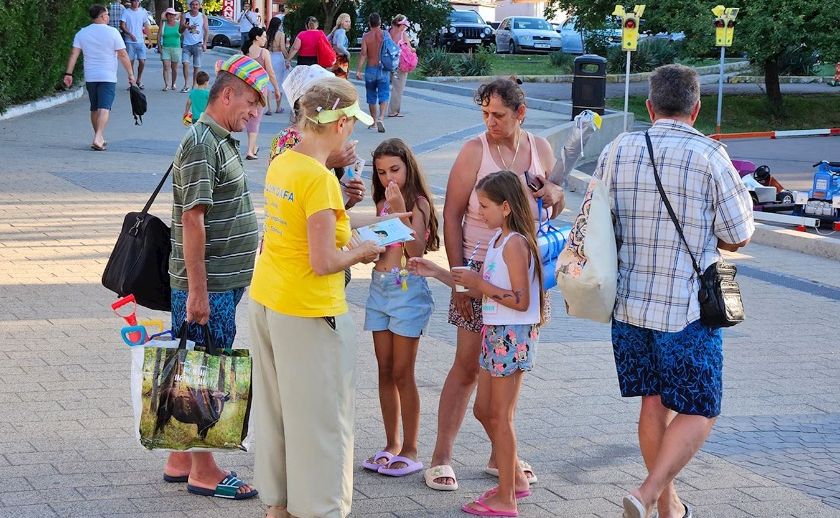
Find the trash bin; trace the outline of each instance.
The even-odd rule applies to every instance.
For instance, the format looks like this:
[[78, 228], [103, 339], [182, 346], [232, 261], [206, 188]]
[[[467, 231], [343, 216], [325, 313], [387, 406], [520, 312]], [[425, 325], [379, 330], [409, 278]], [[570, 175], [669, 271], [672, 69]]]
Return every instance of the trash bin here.
[[574, 59], [574, 73], [572, 89], [572, 119], [587, 108], [603, 116], [605, 107], [606, 81], [606, 58], [597, 55], [587, 54]]

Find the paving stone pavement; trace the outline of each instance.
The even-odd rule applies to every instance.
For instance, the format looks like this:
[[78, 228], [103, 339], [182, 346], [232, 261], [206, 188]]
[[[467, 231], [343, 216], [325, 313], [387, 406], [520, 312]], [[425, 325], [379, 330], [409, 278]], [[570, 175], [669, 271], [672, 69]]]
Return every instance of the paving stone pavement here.
[[[182, 484], [166, 484], [160, 479], [164, 453], [144, 451], [134, 440], [128, 390], [129, 349], [118, 341], [120, 322], [107, 306], [114, 298], [98, 281], [125, 212], [139, 208], [167, 165], [183, 129], [176, 119], [184, 96], [148, 89], [152, 113], [144, 127], [134, 128], [125, 113], [113, 119], [108, 153], [87, 152], [87, 100], [0, 123], [0, 144], [5, 152], [0, 167], [0, 478], [0, 517], [57, 516], [205, 517], [262, 516], [259, 501], [234, 502], [188, 495]], [[679, 476], [677, 484], [683, 498], [695, 506], [697, 517], [840, 517], [840, 385], [836, 327], [840, 298], [828, 296], [840, 291], [840, 270], [836, 262], [760, 246], [751, 246], [731, 259], [760, 273], [740, 277], [749, 320], [725, 332], [725, 393], [723, 414], [707, 445]], [[521, 456], [533, 464], [540, 480], [519, 510], [524, 517], [620, 517], [620, 498], [645, 476], [635, 437], [638, 402], [619, 398], [607, 326], [569, 318], [562, 313], [562, 298], [555, 292], [553, 321], [543, 332], [534, 370], [526, 376], [516, 422]], [[490, 445], [478, 423], [469, 414], [457, 441], [454, 464], [462, 489], [448, 494], [426, 489], [420, 475], [388, 480], [360, 469], [356, 470], [353, 515], [369, 517], [463, 516], [458, 507], [495, 483], [483, 471]], [[408, 118], [390, 123], [388, 136], [400, 135], [425, 152], [420, 157], [431, 183], [441, 191], [462, 137], [478, 130], [480, 115], [455, 97], [440, 96], [440, 103], [413, 97], [406, 113], [422, 113], [425, 125]], [[432, 284], [437, 307], [417, 359], [417, 379], [421, 395], [420, 459], [427, 463], [434, 445], [438, 396], [453, 355], [454, 329], [446, 323], [448, 289]], [[359, 335], [356, 441], [355, 459], [360, 460], [383, 446], [376, 384], [376, 368], [370, 336], [361, 329], [370, 268], [356, 266], [348, 294]], [[219, 463], [252, 481], [253, 452], [219, 454]], [[265, 163], [247, 163], [258, 211], [262, 209], [261, 180]], [[240, 310], [238, 344], [248, 346], [246, 299]], [[355, 133], [366, 153], [380, 137], [362, 129]], [[171, 196], [165, 191], [152, 210], [166, 220]], [[528, 112], [533, 127], [546, 127], [554, 115]], [[260, 139], [263, 146], [281, 123], [277, 118]], [[793, 285], [779, 284], [777, 274], [804, 281]], [[164, 314], [144, 310], [141, 316], [167, 318]], [[808, 291], [808, 284], [821, 287], [823, 296]], [[459, 135], [448, 142], [440, 137], [452, 131]], [[431, 258], [445, 261], [440, 251]]]

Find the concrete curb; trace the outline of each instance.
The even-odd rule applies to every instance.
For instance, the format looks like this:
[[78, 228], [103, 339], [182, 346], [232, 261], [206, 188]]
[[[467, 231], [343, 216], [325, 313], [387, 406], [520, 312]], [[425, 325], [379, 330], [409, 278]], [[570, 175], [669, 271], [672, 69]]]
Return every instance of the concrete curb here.
[[[424, 81], [432, 83], [442, 83], [477, 82], [491, 81], [500, 77], [509, 77], [509, 75], [480, 76], [447, 76], [429, 77]], [[568, 83], [573, 81], [574, 75], [570, 74], [564, 74], [562, 75], [518, 75], [516, 77], [524, 82], [537, 83]], [[737, 62], [724, 64], [724, 73], [729, 73], [738, 72], [749, 68], [750, 65], [748, 61], [741, 61]], [[719, 71], [719, 65], [711, 65], [713, 66], [695, 67], [699, 75], [704, 75], [717, 74]], [[650, 72], [630, 74], [630, 82], [644, 82], [648, 81], [651, 74]], [[622, 83], [626, 80], [624, 74], [607, 74], [607, 83]]]
[[[779, 78], [780, 84], [823, 84], [834, 80], [833, 76], [783, 76]], [[764, 76], [756, 76], [737, 75], [727, 78], [726, 82], [733, 84], [746, 84], [751, 83], [764, 84], [765, 80]]]
[[[813, 233], [796, 231], [792, 229], [783, 228], [756, 222], [755, 229], [751, 242], [833, 260], [840, 261], [840, 239], [834, 239]], [[592, 176], [575, 169], [567, 177], [567, 190], [574, 192], [585, 192]]]
[[[429, 90], [456, 95], [464, 96], [472, 98], [475, 93], [474, 89], [442, 83], [436, 83], [419, 80], [407, 80], [407, 86], [412, 88]], [[526, 99], [528, 108], [567, 115], [571, 118], [572, 108], [571, 103], [558, 101], [551, 101], [527, 97]], [[606, 114], [618, 112], [607, 109]]]
[[0, 114], [0, 120], [6, 120], [23, 115], [46, 109], [66, 103], [80, 98], [84, 93], [83, 83], [69, 91], [62, 92], [53, 96], [44, 97], [28, 103], [9, 107], [4, 113]]

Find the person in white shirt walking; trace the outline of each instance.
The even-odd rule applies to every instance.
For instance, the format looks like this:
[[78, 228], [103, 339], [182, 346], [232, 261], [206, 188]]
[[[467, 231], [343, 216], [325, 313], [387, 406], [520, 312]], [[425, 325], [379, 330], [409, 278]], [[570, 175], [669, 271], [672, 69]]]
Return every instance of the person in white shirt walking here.
[[[602, 152], [593, 176], [608, 179], [618, 256], [618, 284], [612, 324], [612, 340], [619, 385], [623, 397], [642, 397], [638, 429], [640, 448], [648, 473], [643, 483], [623, 498], [624, 518], [643, 518], [651, 514], [655, 505], [661, 518], [692, 517], [692, 509], [678, 497], [673, 481], [706, 440], [721, 410], [723, 348], [722, 331], [702, 324], [698, 297], [700, 281], [693, 266], [693, 255], [703, 270], [720, 259], [719, 249], [735, 251], [748, 243], [754, 231], [751, 198], [722, 144], [708, 138], [692, 127], [700, 111], [700, 86], [696, 70], [680, 65], [666, 65], [652, 72], [647, 107], [653, 126], [646, 131], [623, 134]], [[670, 203], [683, 230], [683, 239], [665, 205]], [[657, 173], [667, 200], [662, 197], [656, 178]]]
[[88, 11], [93, 23], [81, 29], [75, 36], [63, 81], [68, 89], [73, 83], [73, 71], [80, 54], [84, 53], [84, 71], [86, 86], [90, 100], [91, 123], [94, 131], [94, 136], [90, 148], [96, 151], [104, 151], [107, 144], [104, 135], [104, 130], [107, 125], [116, 90], [118, 61], [123, 65], [128, 74], [129, 84], [135, 84], [132, 67], [127, 54], [125, 43], [117, 30], [109, 25], [109, 10], [99, 4], [93, 4]]
[[[195, 86], [195, 77], [201, 68], [201, 57], [207, 49], [207, 41], [209, 33], [209, 29], [207, 16], [200, 12], [200, 0], [190, 0], [190, 10], [182, 15], [180, 30], [183, 36], [183, 49], [182, 54], [184, 86], [180, 92], [185, 93], [190, 91], [189, 85]], [[193, 69], [193, 82], [189, 81], [189, 70], [191, 64]]]
[[248, 34], [253, 27], [260, 27], [260, 18], [258, 12], [252, 10], [251, 4], [246, 2], [244, 5], [238, 21], [243, 43], [248, 39]]
[[145, 32], [149, 24], [149, 16], [148, 11], [140, 6], [140, 0], [131, 0], [130, 8], [124, 11], [122, 17], [120, 24], [125, 36], [125, 44], [129, 59], [133, 68], [135, 60], [138, 61], [137, 72], [137, 86], [141, 89], [145, 88], [142, 82], [142, 75], [144, 70], [146, 57]]

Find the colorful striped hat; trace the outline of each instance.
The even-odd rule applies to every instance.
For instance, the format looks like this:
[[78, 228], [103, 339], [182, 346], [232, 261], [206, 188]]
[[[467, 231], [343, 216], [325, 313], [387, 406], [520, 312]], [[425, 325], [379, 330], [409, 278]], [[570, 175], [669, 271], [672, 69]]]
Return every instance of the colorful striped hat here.
[[260, 99], [263, 106], [266, 106], [266, 94], [269, 81], [268, 75], [265, 69], [255, 60], [240, 53], [229, 58], [221, 64], [218, 71], [226, 71], [236, 76], [250, 86], [260, 94]]

